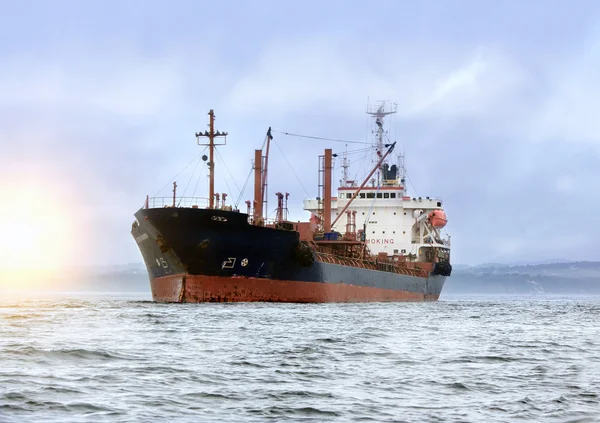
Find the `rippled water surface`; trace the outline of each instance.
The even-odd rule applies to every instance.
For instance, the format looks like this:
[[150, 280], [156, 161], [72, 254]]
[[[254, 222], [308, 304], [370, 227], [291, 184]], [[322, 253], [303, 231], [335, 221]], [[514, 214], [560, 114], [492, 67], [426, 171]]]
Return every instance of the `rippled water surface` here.
[[600, 299], [575, 298], [447, 298], [436, 303], [294, 305], [290, 304], [224, 304], [168, 305], [151, 303], [146, 295], [123, 295], [63, 294], [30, 299], [15, 296], [0, 298], [0, 422], [67, 421], [397, 421], [433, 422], [454, 421], [510, 422], [517, 421], [600, 422]]

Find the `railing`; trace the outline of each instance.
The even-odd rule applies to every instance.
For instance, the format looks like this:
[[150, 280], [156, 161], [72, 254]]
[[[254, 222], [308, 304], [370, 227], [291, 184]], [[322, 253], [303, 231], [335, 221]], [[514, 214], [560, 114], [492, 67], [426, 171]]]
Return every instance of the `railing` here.
[[[209, 205], [209, 199], [204, 197], [181, 197], [175, 199], [175, 207], [186, 208], [207, 208]], [[158, 208], [173, 207], [173, 197], [153, 197], [148, 199], [148, 203], [147, 204], [148, 208]]]

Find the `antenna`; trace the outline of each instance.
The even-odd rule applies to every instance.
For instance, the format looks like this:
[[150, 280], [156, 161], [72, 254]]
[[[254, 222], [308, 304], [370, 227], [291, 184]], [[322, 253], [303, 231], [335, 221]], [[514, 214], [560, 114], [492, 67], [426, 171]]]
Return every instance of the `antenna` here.
[[[377, 160], [380, 158], [384, 147], [384, 134], [388, 133], [383, 128], [384, 124], [384, 120], [386, 116], [397, 113], [397, 104], [389, 101], [379, 101], [373, 106], [367, 106], [367, 114], [374, 118], [374, 122], [376, 127], [373, 132], [375, 137]], [[379, 186], [381, 180], [380, 176], [383, 163], [381, 161], [377, 175], [377, 181]]]
[[341, 168], [342, 166], [342, 183], [341, 185], [345, 187], [347, 185], [348, 181], [348, 169], [350, 166], [347, 155], [348, 150], [348, 146], [346, 143], [346, 149], [344, 153]]

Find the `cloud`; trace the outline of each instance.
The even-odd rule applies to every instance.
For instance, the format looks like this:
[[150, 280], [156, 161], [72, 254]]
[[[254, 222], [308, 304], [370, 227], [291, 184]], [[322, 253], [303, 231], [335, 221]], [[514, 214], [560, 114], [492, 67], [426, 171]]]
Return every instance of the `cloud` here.
[[451, 118], [489, 115], [503, 101], [510, 100], [510, 96], [529, 80], [527, 71], [512, 58], [495, 47], [479, 46], [473, 49], [454, 48], [439, 44], [416, 49], [404, 43], [379, 43], [375, 46], [356, 39], [347, 40], [322, 34], [320, 36], [301, 39], [281, 40], [266, 47], [250, 71], [238, 80], [229, 97], [229, 102], [238, 112], [271, 111], [279, 113], [313, 107], [333, 109], [353, 113], [363, 112], [367, 98], [376, 99], [391, 99], [398, 103], [399, 116], [410, 118], [429, 116]]
[[17, 56], [3, 60], [3, 66], [0, 71], [0, 78], [3, 95], [0, 99], [0, 107], [64, 107], [82, 109], [92, 109], [101, 113], [109, 113], [127, 118], [152, 116], [169, 111], [169, 106], [175, 105], [183, 92], [183, 81], [179, 76], [182, 65], [176, 57], [147, 58], [128, 51], [117, 52], [96, 52], [96, 54], [76, 54], [70, 57], [63, 57], [58, 60], [46, 57]]
[[[260, 113], [293, 116], [296, 124], [304, 120], [303, 111], [313, 109], [312, 121], [298, 126], [310, 128], [309, 133], [319, 135], [325, 132], [355, 139], [356, 126], [349, 122], [364, 113], [365, 97], [394, 99], [398, 102], [398, 134], [401, 147], [407, 150], [407, 168], [419, 195], [436, 195], [444, 198], [450, 217], [449, 231], [454, 231], [455, 253], [458, 260], [475, 262], [487, 259], [513, 260], [528, 257], [543, 259], [545, 255], [592, 259], [589, 248], [592, 239], [585, 236], [574, 237], [563, 221], [573, 212], [568, 204], [577, 203], [580, 196], [599, 182], [599, 175], [590, 162], [596, 155], [581, 153], [595, 142], [597, 120], [592, 119], [597, 84], [595, 50], [591, 49], [573, 61], [574, 66], [557, 66], [554, 60], [537, 63], [496, 44], [481, 44], [468, 48], [461, 46], [423, 46], [414, 50], [401, 43], [378, 43], [377, 50], [386, 53], [380, 57], [369, 56], [368, 47], [359, 41], [321, 35], [304, 39], [282, 40], [267, 46], [254, 64], [232, 89], [228, 103], [240, 114]], [[579, 213], [581, 218], [593, 220], [593, 208], [586, 208]], [[317, 116], [326, 112], [332, 119], [328, 128]], [[574, 139], [583, 144], [577, 149], [568, 146]], [[569, 251], [560, 250], [560, 245], [569, 245]]]
[[550, 139], [564, 139], [573, 142], [600, 144], [600, 119], [598, 119], [598, 100], [600, 96], [600, 34], [594, 34], [574, 56], [556, 65], [557, 69], [551, 72], [549, 86], [550, 92], [547, 99], [541, 106], [533, 124], [532, 137], [539, 141]]
[[[392, 135], [406, 152], [409, 175], [421, 195], [443, 196], [448, 211], [456, 261], [490, 261], [499, 256], [526, 258], [542, 252], [551, 256], [584, 257], [593, 237], [574, 237], [565, 221], [579, 219], [594, 221], [593, 212], [600, 204], [588, 194], [600, 183], [597, 168], [599, 126], [594, 114], [600, 63], [597, 39], [591, 36], [583, 48], [578, 43], [583, 40], [572, 34], [568, 46], [559, 51], [514, 28], [518, 46], [505, 36], [505, 24], [498, 24], [495, 36], [486, 37], [485, 22], [477, 22], [482, 35], [473, 37], [467, 24], [458, 35], [435, 30], [420, 38], [403, 27], [388, 30], [390, 37], [370, 37], [350, 25], [314, 24], [309, 32], [300, 24], [293, 32], [283, 28], [255, 39], [235, 31], [225, 31], [209, 43], [195, 29], [165, 32], [159, 47], [145, 39], [116, 33], [106, 42], [106, 29], [91, 34], [79, 46], [58, 44], [44, 52], [16, 48], [2, 58], [0, 73], [0, 140], [3, 150], [0, 173], [6, 183], [27, 177], [34, 169], [52, 174], [44, 188], [50, 192], [66, 191], [63, 201], [71, 203], [75, 226], [93, 240], [88, 247], [94, 260], [128, 261], [140, 258], [127, 233], [132, 214], [148, 193], [153, 194], [200, 152], [192, 135], [205, 127], [209, 107], [217, 111], [217, 129], [231, 133], [217, 160], [217, 191], [231, 191], [229, 199], [238, 198], [229, 172], [241, 187], [247, 176], [254, 148], [259, 148], [267, 128], [358, 141], [370, 138], [365, 126], [367, 100], [389, 99], [398, 103], [398, 114], [391, 120]], [[276, 141], [301, 180], [297, 180], [277, 148], [272, 147], [269, 188], [272, 206], [275, 191], [291, 192], [290, 206], [295, 212], [306, 193], [316, 195], [318, 158], [326, 144], [276, 134]], [[182, 192], [189, 178], [189, 172], [177, 178]], [[456, 28], [461, 22], [445, 21], [446, 28]], [[562, 240], [567, 240], [572, 252], [562, 250]], [[506, 7], [506, 23], [515, 15]], [[343, 144], [332, 144], [337, 153], [343, 151]], [[251, 196], [251, 180], [245, 198]], [[149, 25], [144, 34], [155, 33]]]

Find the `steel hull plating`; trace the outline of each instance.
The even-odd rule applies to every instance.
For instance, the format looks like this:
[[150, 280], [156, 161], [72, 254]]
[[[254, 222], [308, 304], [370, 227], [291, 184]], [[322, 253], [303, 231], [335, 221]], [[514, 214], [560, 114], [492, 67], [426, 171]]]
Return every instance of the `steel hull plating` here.
[[446, 277], [422, 271], [421, 276], [395, 273], [316, 260], [310, 266], [303, 266], [293, 257], [299, 238], [297, 232], [247, 225], [246, 215], [240, 213], [198, 209], [142, 209], [136, 215], [138, 222], [131, 230], [141, 251], [150, 277], [153, 299], [160, 302], [228, 302], [251, 301], [284, 302], [358, 302], [381, 301], [434, 301], [438, 299]]
[[305, 303], [346, 302], [387, 302], [410, 301], [436, 301], [440, 295], [421, 292], [413, 292], [405, 290], [397, 290], [354, 285], [345, 283], [336, 283], [276, 280], [261, 278], [231, 277], [223, 277], [188, 275], [174, 275], [152, 279], [151, 284], [153, 299], [158, 302], [184, 302], [188, 303], [205, 302], [282, 302]]

